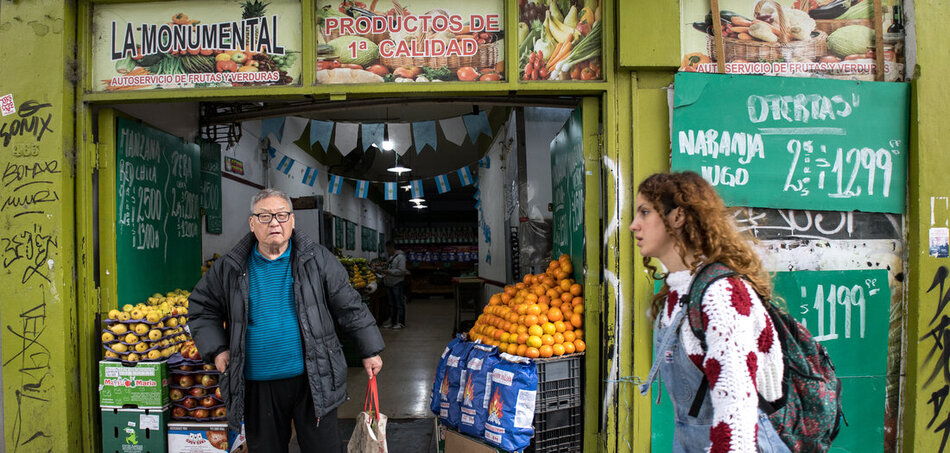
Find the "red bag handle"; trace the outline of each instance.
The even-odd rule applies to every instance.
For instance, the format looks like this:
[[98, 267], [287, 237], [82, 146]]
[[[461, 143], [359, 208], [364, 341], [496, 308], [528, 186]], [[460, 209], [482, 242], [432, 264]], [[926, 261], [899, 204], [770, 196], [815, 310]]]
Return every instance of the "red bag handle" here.
[[375, 409], [375, 417], [378, 423], [380, 416], [378, 397], [378, 391], [376, 377], [374, 376], [369, 379], [367, 387], [366, 396], [364, 400], [364, 411], [366, 411]]

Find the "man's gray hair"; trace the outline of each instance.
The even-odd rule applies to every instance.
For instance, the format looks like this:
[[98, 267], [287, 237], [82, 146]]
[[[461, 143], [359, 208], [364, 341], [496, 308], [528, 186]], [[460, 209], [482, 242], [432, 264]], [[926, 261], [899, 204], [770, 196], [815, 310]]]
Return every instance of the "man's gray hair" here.
[[268, 198], [277, 197], [284, 199], [290, 208], [291, 213], [293, 210], [293, 206], [290, 197], [285, 193], [277, 189], [271, 188], [265, 188], [256, 194], [252, 199], [250, 205], [250, 212], [253, 214], [256, 204]]

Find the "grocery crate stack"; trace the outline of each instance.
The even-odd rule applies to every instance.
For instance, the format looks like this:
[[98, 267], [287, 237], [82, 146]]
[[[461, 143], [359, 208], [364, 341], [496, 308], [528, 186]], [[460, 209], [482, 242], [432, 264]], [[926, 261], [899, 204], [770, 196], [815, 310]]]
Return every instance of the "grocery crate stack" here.
[[211, 421], [226, 422], [226, 411], [224, 401], [221, 395], [219, 385], [220, 373], [213, 364], [204, 363], [193, 341], [189, 340], [183, 346], [180, 353], [168, 361], [170, 375], [169, 396], [172, 406], [171, 419], [178, 421]]

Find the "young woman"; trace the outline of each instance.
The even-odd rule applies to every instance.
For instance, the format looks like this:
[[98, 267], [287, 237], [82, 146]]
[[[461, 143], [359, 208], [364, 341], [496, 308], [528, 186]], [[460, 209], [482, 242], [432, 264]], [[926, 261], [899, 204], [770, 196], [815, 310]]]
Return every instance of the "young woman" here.
[[[652, 299], [651, 316], [655, 319], [654, 336], [656, 362], [648, 380], [652, 381], [657, 370], [673, 404], [675, 415], [674, 452], [788, 452], [766, 415], [758, 409], [758, 394], [770, 402], [781, 398], [783, 367], [781, 347], [759, 294], [770, 297], [771, 283], [749, 241], [737, 231], [721, 199], [712, 187], [695, 172], [652, 175], [640, 184], [635, 203], [635, 218], [630, 226], [647, 268], [664, 281], [663, 289]], [[745, 277], [722, 278], [710, 284], [701, 300], [706, 347], [694, 334], [685, 315], [688, 292], [693, 273], [701, 264], [719, 262]], [[690, 416], [690, 409], [704, 376], [708, 382], [708, 391], [696, 416]], [[651, 263], [652, 258], [658, 259], [667, 273], [661, 275]]]

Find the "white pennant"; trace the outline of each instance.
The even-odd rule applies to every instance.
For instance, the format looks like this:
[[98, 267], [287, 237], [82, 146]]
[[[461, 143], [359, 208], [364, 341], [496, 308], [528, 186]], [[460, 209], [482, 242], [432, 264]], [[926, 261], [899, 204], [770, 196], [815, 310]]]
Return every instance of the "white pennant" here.
[[285, 122], [283, 138], [282, 142], [286, 142], [290, 144], [298, 140], [306, 127], [309, 123], [309, 119], [290, 116], [292, 117], [286, 117]]
[[393, 143], [395, 152], [400, 156], [404, 155], [407, 150], [412, 146], [412, 140], [411, 127], [410, 123], [390, 123], [387, 125], [389, 133], [389, 140]]
[[334, 140], [334, 145], [344, 157], [356, 148], [359, 131], [360, 123], [337, 123]]
[[445, 119], [439, 120], [443, 133], [446, 139], [458, 146], [463, 143], [467, 135], [467, 130], [461, 117], [454, 117]]

